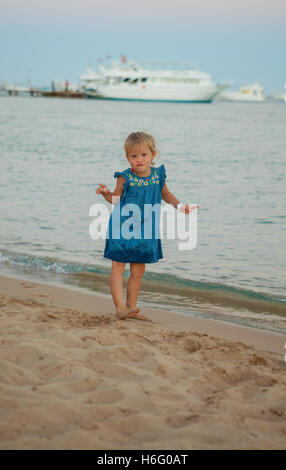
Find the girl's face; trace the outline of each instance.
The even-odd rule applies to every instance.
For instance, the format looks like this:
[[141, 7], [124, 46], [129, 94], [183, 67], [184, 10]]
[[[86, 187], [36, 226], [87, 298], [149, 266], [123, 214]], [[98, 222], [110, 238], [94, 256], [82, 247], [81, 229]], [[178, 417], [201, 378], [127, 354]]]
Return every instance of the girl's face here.
[[137, 144], [130, 148], [128, 153], [127, 158], [132, 168], [138, 176], [149, 176], [150, 172], [150, 168], [152, 161], [156, 154], [155, 152], [153, 155], [150, 149], [146, 143]]

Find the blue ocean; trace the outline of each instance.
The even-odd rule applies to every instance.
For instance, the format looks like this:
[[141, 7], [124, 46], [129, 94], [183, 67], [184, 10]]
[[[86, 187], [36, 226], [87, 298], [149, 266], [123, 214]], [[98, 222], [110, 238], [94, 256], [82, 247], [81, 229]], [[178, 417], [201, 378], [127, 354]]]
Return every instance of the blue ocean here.
[[[111, 261], [103, 258], [105, 239], [91, 239], [89, 232], [91, 222], [90, 207], [105, 200], [95, 192], [98, 184], [103, 183], [113, 190], [116, 183], [113, 173], [129, 167], [123, 149], [124, 138], [132, 131], [143, 130], [154, 135], [159, 151], [155, 167], [165, 164], [168, 188], [180, 201], [200, 205], [197, 215], [197, 244], [193, 250], [180, 250], [176, 239], [163, 238], [162, 243], [164, 258], [157, 263], [147, 265], [138, 304], [173, 310], [179, 314], [207, 317], [282, 333], [286, 331], [286, 188], [285, 181], [286, 159], [286, 106], [284, 102], [242, 103], [215, 101], [209, 104], [179, 103], [158, 103], [10, 96], [0, 96], [0, 136], [1, 146], [0, 169], [0, 212], [1, 216], [0, 241], [0, 273], [54, 283], [71, 285], [109, 295], [109, 276]], [[127, 280], [130, 269], [127, 264], [125, 275]]]

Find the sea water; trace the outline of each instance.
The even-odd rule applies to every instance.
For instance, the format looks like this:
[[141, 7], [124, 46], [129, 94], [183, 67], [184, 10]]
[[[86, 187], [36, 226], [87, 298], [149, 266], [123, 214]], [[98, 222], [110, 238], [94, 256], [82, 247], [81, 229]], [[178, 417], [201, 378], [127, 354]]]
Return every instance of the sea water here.
[[[7, 96], [0, 98], [0, 138], [1, 144], [0, 167], [0, 213], [1, 217], [0, 242], [0, 272], [14, 273], [54, 282], [63, 282], [109, 294], [108, 277], [112, 261], [103, 258], [104, 239], [93, 240], [88, 233], [92, 219], [88, 213], [93, 204], [103, 203], [112, 208], [96, 191], [97, 184], [104, 183], [113, 191], [116, 183], [113, 172], [124, 170], [129, 166], [123, 151], [124, 140], [131, 131], [144, 130], [155, 136], [159, 152], [155, 166], [165, 165], [169, 190], [182, 202], [198, 204], [197, 219], [197, 246], [191, 250], [180, 250], [176, 239], [162, 238], [164, 258], [157, 263], [146, 265], [143, 288], [139, 298], [139, 304], [169, 308], [184, 314], [211, 317], [281, 332], [286, 330], [286, 259], [285, 250], [286, 228], [286, 189], [285, 180], [286, 158], [286, 106], [284, 102], [236, 103], [215, 101], [211, 104], [132, 102], [100, 100]], [[125, 278], [129, 274], [127, 264]]]

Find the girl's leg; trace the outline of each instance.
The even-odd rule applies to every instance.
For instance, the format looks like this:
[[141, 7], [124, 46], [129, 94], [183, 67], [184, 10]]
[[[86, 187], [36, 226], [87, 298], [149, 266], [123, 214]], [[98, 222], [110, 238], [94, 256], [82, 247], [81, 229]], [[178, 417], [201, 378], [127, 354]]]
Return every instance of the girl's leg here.
[[130, 308], [132, 307], [136, 307], [136, 305], [139, 293], [141, 280], [145, 271], [145, 264], [143, 263], [130, 263], [130, 274], [127, 285], [127, 291], [126, 306]]
[[[130, 275], [128, 280], [127, 289], [127, 293], [126, 306], [132, 309], [136, 309], [136, 305], [139, 293], [141, 281], [145, 271], [145, 263], [130, 263]], [[130, 318], [148, 321], [152, 321], [137, 311], [135, 310], [134, 313], [131, 313], [127, 316]]]
[[117, 311], [122, 310], [124, 310], [125, 306], [124, 298], [123, 293], [123, 276], [125, 268], [125, 263], [118, 262], [116, 261], [112, 261], [112, 265], [110, 277], [110, 287], [113, 300], [115, 306]]
[[125, 263], [117, 262], [112, 260], [112, 267], [110, 277], [110, 287], [113, 300], [114, 304], [116, 308], [116, 313], [118, 317], [124, 319], [130, 314], [134, 313], [139, 312], [140, 309], [136, 308], [127, 308], [124, 301], [123, 288], [123, 276], [125, 268]]

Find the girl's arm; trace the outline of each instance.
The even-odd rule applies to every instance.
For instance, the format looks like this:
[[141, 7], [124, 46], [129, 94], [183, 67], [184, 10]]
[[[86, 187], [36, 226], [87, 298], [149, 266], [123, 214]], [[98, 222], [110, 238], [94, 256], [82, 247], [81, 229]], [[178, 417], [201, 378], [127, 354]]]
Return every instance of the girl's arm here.
[[[173, 205], [176, 209], [177, 207], [177, 206], [180, 202], [168, 189], [166, 183], [165, 183], [163, 188], [162, 191], [162, 199], [166, 202]], [[182, 208], [180, 210], [183, 212], [188, 214], [193, 210], [200, 207], [198, 205], [194, 205], [182, 204]]]
[[118, 176], [117, 181], [117, 183], [114, 191], [112, 192], [108, 189], [106, 185], [100, 184], [100, 186], [96, 191], [97, 194], [102, 194], [105, 199], [106, 200], [111, 203], [115, 204], [119, 201], [124, 189], [123, 186], [125, 180], [122, 176]]
[[162, 190], [162, 199], [169, 204], [172, 204], [176, 209], [177, 207], [177, 205], [180, 201], [168, 190], [167, 185], [165, 182], [163, 189]]

